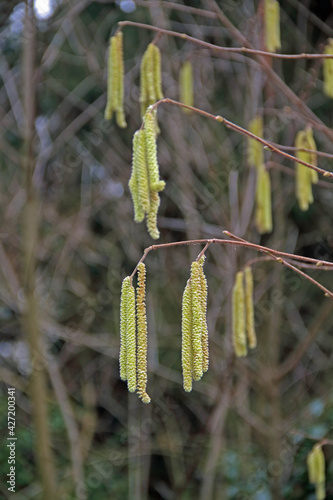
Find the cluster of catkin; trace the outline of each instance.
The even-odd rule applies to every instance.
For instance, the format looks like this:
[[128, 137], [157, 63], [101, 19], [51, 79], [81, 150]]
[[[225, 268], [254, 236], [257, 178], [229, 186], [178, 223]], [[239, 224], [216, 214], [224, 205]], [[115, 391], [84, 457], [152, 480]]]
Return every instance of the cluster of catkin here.
[[147, 229], [151, 237], [154, 239], [159, 239], [159, 231], [157, 227], [157, 215], [160, 202], [159, 192], [165, 188], [165, 182], [160, 179], [158, 162], [157, 157], [156, 132], [156, 126], [154, 112], [149, 106], [145, 114], [142, 128], [135, 132], [133, 140], [132, 170], [129, 185], [134, 207], [134, 220], [137, 222], [142, 222], [146, 214]]
[[234, 350], [237, 357], [246, 356], [247, 354], [247, 344], [251, 349], [256, 347], [257, 341], [254, 324], [253, 286], [253, 277], [251, 267], [247, 266], [244, 270], [236, 273], [234, 285], [232, 291], [232, 334]]
[[325, 487], [325, 458], [320, 444], [316, 444], [308, 455], [307, 461], [309, 480], [310, 483], [315, 485], [316, 491], [316, 500], [323, 500], [326, 498]]
[[267, 51], [275, 53], [277, 50], [281, 49], [280, 26], [280, 8], [278, 0], [264, 0], [264, 20], [265, 42], [265, 47]]
[[116, 116], [116, 121], [119, 127], [124, 128], [126, 127], [126, 123], [124, 111], [124, 71], [123, 48], [123, 36], [122, 32], [118, 32], [115, 36], [111, 37], [108, 52], [108, 66], [107, 70], [108, 74], [107, 93], [107, 102], [104, 115], [106, 120], [110, 120], [115, 112]]
[[142, 59], [140, 71], [140, 94], [141, 116], [144, 116], [148, 107], [157, 101], [163, 99], [161, 68], [161, 56], [159, 48], [154, 43], [150, 43], [145, 52]]
[[[256, 226], [260, 234], [268, 233], [272, 231], [273, 227], [272, 214], [271, 187], [270, 177], [269, 173], [264, 164], [264, 154], [262, 144], [258, 141], [252, 138], [249, 138], [248, 143], [248, 161], [251, 166], [256, 167], [257, 176], [256, 185], [256, 203], [255, 216]], [[248, 124], [248, 128], [251, 133], [261, 138], [263, 137], [263, 122], [262, 117], [258, 115], [253, 118]]]
[[204, 256], [191, 264], [191, 274], [184, 291], [182, 301], [182, 362], [183, 384], [184, 390], [189, 393], [192, 389], [192, 380], [200, 380], [203, 374], [208, 370], [209, 362], [208, 334], [207, 323], [207, 281], [203, 270]]
[[[318, 173], [314, 170], [307, 167], [299, 163], [296, 163], [296, 197], [298, 201], [300, 209], [304, 211], [308, 210], [310, 204], [313, 203], [312, 184], [318, 182]], [[306, 129], [298, 132], [295, 139], [295, 147], [297, 148], [296, 155], [297, 158], [305, 162], [310, 163], [315, 166], [317, 165], [316, 144], [314, 140], [311, 127], [307, 127]], [[315, 152], [311, 153], [301, 149], [307, 149]]]
[[128, 390], [131, 392], [137, 392], [141, 400], [145, 403], [150, 403], [150, 398], [146, 392], [147, 378], [147, 328], [145, 288], [146, 269], [144, 263], [140, 263], [138, 267], [138, 283], [135, 297], [135, 291], [129, 276], [124, 279], [122, 284], [120, 310], [120, 354], [119, 359], [121, 380], [127, 381]]

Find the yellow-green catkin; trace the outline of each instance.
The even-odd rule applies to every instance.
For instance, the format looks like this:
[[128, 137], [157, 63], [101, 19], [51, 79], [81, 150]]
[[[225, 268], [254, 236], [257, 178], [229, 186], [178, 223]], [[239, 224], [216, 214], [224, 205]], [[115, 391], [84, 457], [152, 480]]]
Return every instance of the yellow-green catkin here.
[[207, 305], [208, 291], [207, 280], [204, 273], [203, 268], [205, 258], [204, 254], [199, 260], [200, 268], [201, 300], [202, 320], [203, 321], [202, 328], [202, 343], [203, 365], [203, 373], [207, 372], [209, 365], [209, 340], [208, 336], [207, 315]]
[[157, 191], [150, 191], [150, 209], [147, 215], [147, 229], [150, 235], [153, 239], [157, 239], [161, 236], [160, 235], [157, 225], [157, 217], [158, 211], [160, 204], [160, 197]]
[[247, 356], [247, 345], [245, 325], [246, 325], [246, 313], [245, 304], [244, 283], [243, 285], [244, 277], [244, 273], [240, 271], [236, 273], [235, 281], [232, 292], [232, 334], [234, 350], [237, 357]]
[[163, 191], [165, 187], [165, 181], [160, 180], [159, 171], [159, 167], [157, 157], [156, 133], [155, 122], [155, 118], [152, 110], [148, 108], [145, 114], [144, 119], [144, 125], [146, 145], [146, 155], [148, 168], [149, 178], [149, 186], [151, 191], [157, 191], [155, 192]]
[[[323, 60], [323, 67], [324, 85], [323, 89], [325, 94], [329, 97], [333, 98], [333, 58], [327, 58]], [[324, 55], [333, 55], [333, 38], [329, 38], [324, 50]]]
[[[252, 138], [248, 138], [248, 162], [251, 167], [258, 167], [263, 164], [264, 160], [264, 155], [263, 148], [262, 144], [258, 141]], [[263, 120], [261, 116], [257, 115], [249, 122], [248, 126], [248, 130], [253, 134], [263, 139]]]
[[[317, 166], [317, 149], [315, 141], [313, 136], [313, 132], [311, 126], [307, 126], [305, 130], [307, 149], [314, 151], [312, 152], [314, 153], [309, 153], [309, 161], [312, 165]], [[316, 170], [310, 169], [311, 171], [311, 179], [312, 183], [317, 183], [319, 179], [318, 178], [318, 173]]]
[[245, 293], [246, 315], [246, 329], [247, 337], [249, 348], [254, 349], [257, 345], [257, 341], [255, 329], [254, 324], [254, 316], [253, 293], [253, 277], [251, 265], [244, 268], [245, 286]]
[[159, 48], [154, 44], [150, 42], [145, 52], [142, 59], [140, 71], [140, 94], [141, 116], [143, 117], [148, 107], [153, 104], [158, 100], [163, 99], [161, 68], [161, 56]]
[[[318, 176], [317, 172], [308, 167], [297, 162], [296, 165], [296, 196], [299, 206], [302, 211], [308, 210], [309, 206], [313, 202], [312, 183], [316, 183], [318, 180]], [[300, 150], [299, 148], [310, 149], [317, 149], [313, 137], [311, 128], [306, 129], [299, 131], [296, 135], [295, 141], [296, 153], [296, 157], [304, 162], [311, 163], [316, 166], [317, 162], [317, 157], [315, 154]]]
[[203, 320], [201, 297], [201, 270], [200, 272], [201, 265], [196, 261], [191, 264], [191, 287], [192, 309], [192, 341], [193, 363], [193, 380], [200, 380], [203, 374], [203, 355], [202, 342]]
[[192, 338], [192, 302], [191, 283], [189, 279], [184, 291], [182, 301], [182, 352], [181, 357], [182, 363], [183, 387], [186, 392], [190, 392], [192, 389], [193, 365]]
[[[146, 169], [145, 145], [144, 130], [139, 130], [134, 133], [133, 139], [132, 167], [129, 183], [129, 188], [131, 193], [134, 209], [134, 220], [137, 222], [142, 222], [144, 218], [145, 212], [142, 206], [139, 196], [138, 176], [139, 164], [141, 170], [143, 168], [141, 164], [143, 162]], [[144, 141], [144, 151], [142, 145], [142, 137]]]
[[[193, 93], [193, 74], [192, 65], [190, 61], [186, 61], [182, 66], [180, 71], [179, 80], [179, 88], [180, 102], [186, 105], [193, 107], [194, 100]], [[184, 108], [182, 108], [185, 113], [190, 113], [191, 110]]]
[[265, 42], [266, 50], [270, 52], [275, 52], [281, 48], [280, 27], [280, 13], [279, 2], [276, 0], [264, 0], [264, 13], [265, 35]]
[[127, 312], [128, 298], [128, 294], [131, 284], [130, 277], [125, 277], [122, 283], [120, 305], [120, 353], [119, 358], [120, 372], [120, 376], [121, 380], [126, 381], [127, 379], [127, 339], [126, 341], [127, 333]]
[[135, 392], [137, 387], [136, 366], [136, 322], [135, 299], [135, 292], [134, 288], [131, 284], [128, 291], [127, 300], [126, 329], [126, 333], [127, 371], [127, 387], [130, 392]]
[[138, 275], [137, 298], [136, 306], [137, 314], [137, 391], [139, 396], [144, 403], [149, 403], [151, 400], [146, 390], [147, 380], [147, 326], [146, 303], [146, 289], [145, 285], [146, 275], [146, 268], [144, 263], [140, 263], [138, 267]]
[[264, 165], [260, 165], [257, 171], [256, 198], [256, 225], [258, 230], [260, 234], [263, 234], [271, 232], [273, 228], [272, 213], [271, 190], [271, 186], [269, 172], [266, 170]]
[[124, 111], [124, 73], [123, 50], [123, 36], [122, 32], [118, 32], [115, 36], [111, 37], [108, 53], [108, 65], [107, 102], [104, 115], [106, 120], [111, 120], [114, 111], [116, 114], [116, 120], [119, 127], [124, 128], [126, 127], [126, 123]]
[[155, 45], [153, 45], [153, 64], [154, 80], [155, 90], [156, 100], [160, 100], [164, 98], [162, 87], [162, 81], [161, 60], [161, 54], [159, 48]]
[[313, 448], [307, 457], [307, 463], [309, 479], [310, 483], [315, 485], [316, 489], [316, 500], [323, 500], [326, 498], [325, 487], [325, 458], [322, 449], [321, 445], [316, 444]]

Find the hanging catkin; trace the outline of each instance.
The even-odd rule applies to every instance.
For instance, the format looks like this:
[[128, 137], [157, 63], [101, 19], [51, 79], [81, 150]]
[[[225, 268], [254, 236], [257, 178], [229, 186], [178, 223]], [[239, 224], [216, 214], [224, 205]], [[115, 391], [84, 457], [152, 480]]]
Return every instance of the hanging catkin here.
[[190, 392], [192, 389], [193, 365], [192, 338], [192, 302], [191, 283], [189, 279], [184, 291], [182, 301], [182, 352], [181, 356], [182, 362], [183, 387], [186, 392]]
[[[193, 107], [193, 76], [192, 65], [190, 61], [186, 61], [182, 66], [180, 71], [179, 80], [179, 88], [180, 102], [186, 105]], [[190, 113], [191, 110], [184, 108], [182, 108], [185, 113]]]
[[247, 348], [245, 326], [245, 317], [246, 313], [245, 306], [245, 298], [243, 281], [244, 279], [244, 273], [240, 271], [236, 273], [235, 281], [232, 292], [232, 334], [234, 350], [237, 357], [246, 356], [247, 354]]
[[[296, 165], [296, 197], [298, 201], [300, 209], [304, 211], [308, 210], [309, 206], [313, 202], [312, 183], [316, 183], [318, 180], [318, 176], [317, 172], [297, 162]], [[295, 147], [297, 148], [296, 155], [297, 158], [305, 162], [314, 164], [316, 167], [317, 159], [315, 154], [304, 151], [298, 148], [310, 149], [316, 149], [316, 148], [311, 129], [307, 128], [306, 130], [301, 130], [296, 134], [295, 143]]]
[[155, 124], [155, 118], [152, 110], [148, 108], [145, 114], [144, 119], [144, 125], [146, 144], [146, 153], [148, 169], [149, 177], [149, 186], [151, 191], [159, 192], [164, 190], [165, 186], [165, 181], [160, 180], [159, 173], [159, 167], [157, 157], [156, 133]]
[[272, 218], [271, 189], [271, 186], [269, 172], [266, 170], [264, 165], [260, 165], [257, 171], [256, 198], [256, 225], [258, 230], [260, 234], [268, 233], [272, 231], [273, 227]]
[[161, 68], [161, 57], [159, 48], [151, 42], [147, 48], [143, 56], [140, 71], [140, 93], [141, 115], [143, 117], [148, 107], [153, 104], [158, 100], [163, 99]]
[[157, 239], [161, 236], [160, 235], [157, 225], [157, 217], [158, 211], [160, 204], [160, 197], [157, 191], [151, 191], [150, 194], [150, 209], [147, 215], [147, 228], [148, 232], [153, 239]]
[[143, 168], [142, 161], [146, 169], [145, 144], [142, 147], [142, 137], [145, 142], [144, 134], [144, 130], [139, 130], [135, 132], [133, 139], [133, 146], [132, 163], [132, 167], [131, 176], [129, 182], [129, 188], [130, 190], [134, 208], [134, 220], [137, 222], [142, 222], [144, 218], [145, 212], [142, 206], [141, 201], [139, 198], [138, 175], [138, 170]]
[[200, 268], [201, 300], [202, 322], [203, 322], [202, 327], [202, 342], [203, 364], [203, 373], [207, 372], [209, 365], [209, 341], [208, 337], [207, 314], [207, 304], [208, 290], [207, 281], [203, 270], [203, 266], [205, 261], [205, 257], [204, 255], [199, 259]]
[[150, 398], [146, 391], [147, 377], [147, 329], [146, 306], [146, 293], [145, 289], [146, 269], [144, 263], [139, 263], [138, 269], [137, 304], [136, 302], [137, 314], [137, 391], [139, 396], [144, 403], [150, 403]]
[[[327, 58], [323, 59], [323, 63], [324, 89], [324, 93], [329, 97], [333, 98], [333, 58]], [[325, 45], [324, 55], [333, 55], [333, 38], [329, 38], [326, 47]]]
[[203, 320], [201, 297], [201, 274], [199, 262], [196, 261], [191, 264], [191, 288], [192, 310], [192, 341], [193, 363], [193, 380], [200, 380], [203, 374], [203, 355], [202, 342]]
[[[263, 164], [264, 160], [263, 146], [260, 142], [252, 138], [248, 138], [248, 161], [249, 165], [254, 167], [258, 167]], [[249, 122], [248, 126], [248, 130], [253, 134], [263, 139], [263, 120], [261, 116], [257, 115]]]
[[121, 380], [126, 381], [127, 379], [127, 342], [126, 338], [127, 334], [127, 312], [128, 298], [128, 294], [131, 284], [130, 277], [125, 277], [122, 283], [120, 305], [120, 353], [119, 358], [120, 372], [120, 376]]
[[127, 368], [127, 387], [130, 392], [135, 392], [137, 384], [136, 377], [136, 322], [135, 299], [135, 292], [134, 288], [131, 284], [128, 291], [127, 300], [126, 329], [126, 338]]
[[313, 448], [307, 457], [307, 463], [309, 479], [309, 483], [316, 485], [316, 500], [323, 500], [326, 498], [325, 487], [325, 458], [322, 449], [321, 445], [316, 444]]
[[245, 284], [245, 293], [246, 315], [246, 329], [247, 337], [249, 348], [255, 348], [257, 344], [257, 340], [256, 335], [254, 324], [254, 316], [253, 293], [253, 282], [252, 267], [248, 266], [244, 268]]
[[265, 35], [265, 40], [266, 50], [270, 52], [275, 52], [281, 48], [280, 29], [280, 13], [279, 2], [276, 0], [264, 0], [264, 13]]
[[108, 69], [107, 98], [107, 102], [104, 115], [106, 120], [111, 120], [114, 111], [116, 114], [116, 120], [119, 127], [124, 128], [126, 127], [126, 123], [124, 111], [124, 73], [123, 50], [123, 36], [122, 32], [118, 32], [115, 36], [111, 37], [108, 53]]

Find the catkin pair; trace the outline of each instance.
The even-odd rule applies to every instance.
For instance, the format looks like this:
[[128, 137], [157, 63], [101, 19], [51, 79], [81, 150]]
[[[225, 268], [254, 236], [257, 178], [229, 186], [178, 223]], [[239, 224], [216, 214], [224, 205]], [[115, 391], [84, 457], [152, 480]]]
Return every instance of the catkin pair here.
[[208, 370], [209, 362], [208, 332], [207, 325], [207, 282], [203, 270], [204, 256], [198, 261], [193, 262], [191, 266], [191, 276], [187, 283], [183, 294], [182, 307], [182, 361], [183, 383], [184, 390], [189, 393], [192, 389], [192, 380], [200, 380], [203, 374]]
[[273, 227], [272, 216], [271, 187], [270, 177], [268, 172], [262, 163], [257, 170], [256, 197], [256, 214], [255, 219], [257, 228], [260, 234], [268, 233], [272, 231]]
[[308, 455], [307, 458], [307, 463], [309, 479], [310, 483], [315, 485], [316, 489], [316, 500], [323, 500], [326, 498], [325, 487], [325, 458], [322, 449], [321, 445], [316, 444]]
[[264, 0], [264, 22], [265, 40], [266, 50], [270, 52], [275, 52], [281, 48], [280, 27], [280, 11], [279, 2], [276, 0]]
[[140, 94], [141, 116], [144, 116], [148, 107], [157, 101], [163, 99], [161, 68], [161, 56], [159, 48], [154, 44], [150, 42], [145, 52], [142, 59], [140, 71]]
[[[263, 147], [261, 143], [255, 139], [249, 137], [248, 142], [248, 164], [252, 167], [258, 167], [264, 163], [264, 156]], [[249, 122], [248, 126], [248, 130], [253, 134], [263, 139], [263, 120], [261, 116], [257, 115]]]
[[232, 335], [234, 350], [237, 357], [247, 356], [247, 344], [251, 349], [256, 347], [257, 343], [256, 335], [254, 325], [253, 287], [253, 279], [251, 267], [247, 266], [244, 271], [240, 271], [236, 273], [235, 282], [232, 291]]
[[[179, 88], [180, 102], [186, 105], [193, 107], [194, 100], [193, 95], [193, 76], [192, 65], [190, 61], [186, 61], [182, 66], [180, 71], [179, 80]], [[182, 108], [185, 113], [189, 113], [192, 111], [186, 108]]]
[[[298, 201], [300, 209], [304, 211], [308, 210], [309, 206], [313, 201], [312, 184], [318, 182], [318, 173], [314, 170], [307, 167], [297, 162], [296, 165], [296, 197]], [[306, 129], [298, 132], [295, 139], [295, 147], [300, 148], [309, 149], [313, 151], [317, 150], [311, 127], [307, 127]], [[317, 164], [317, 156], [315, 152], [313, 153], [297, 149], [296, 153], [296, 157], [301, 160], [314, 165], [315, 167]]]
[[129, 182], [129, 187], [133, 201], [134, 211], [134, 221], [142, 222], [146, 214], [147, 228], [149, 233], [153, 239], [159, 239], [159, 232], [157, 226], [157, 215], [160, 202], [159, 192], [165, 188], [165, 182], [160, 179], [157, 156], [156, 135], [154, 111], [148, 108], [144, 117], [144, 127], [137, 131], [133, 137], [133, 145], [132, 168], [131, 176]]
[[118, 32], [116, 35], [110, 38], [110, 43], [108, 51], [108, 66], [107, 70], [108, 74], [107, 89], [107, 102], [104, 115], [106, 120], [111, 120], [114, 111], [116, 114], [116, 121], [119, 127], [124, 128], [127, 126], [124, 112], [124, 72], [123, 49], [123, 36], [122, 32]]
[[[333, 98], [333, 58], [327, 58], [323, 60], [323, 61], [324, 91], [327, 96]], [[324, 50], [324, 55], [333, 55], [333, 38], [329, 38]]]
[[120, 352], [119, 359], [121, 380], [127, 381], [128, 390], [133, 393], [136, 389], [141, 400], [145, 403], [150, 403], [150, 398], [146, 392], [147, 376], [147, 325], [145, 295], [146, 297], [145, 286], [146, 269], [144, 263], [140, 263], [138, 267], [138, 284], [135, 299], [135, 292], [129, 276], [124, 279], [122, 285], [120, 307]]

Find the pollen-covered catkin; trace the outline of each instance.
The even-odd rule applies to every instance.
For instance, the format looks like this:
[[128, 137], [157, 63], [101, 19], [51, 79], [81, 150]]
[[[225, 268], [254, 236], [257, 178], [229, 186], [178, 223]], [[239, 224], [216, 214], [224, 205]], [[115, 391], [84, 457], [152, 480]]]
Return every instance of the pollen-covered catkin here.
[[159, 48], [154, 44], [150, 42], [145, 52], [142, 59], [140, 71], [140, 93], [141, 115], [143, 117], [148, 107], [153, 104], [158, 100], [163, 99], [161, 68], [161, 56]]
[[123, 36], [122, 32], [118, 32], [115, 36], [111, 37], [108, 52], [108, 66], [107, 73], [108, 71], [107, 94], [107, 102], [104, 115], [106, 120], [110, 120], [112, 118], [113, 112], [116, 112], [116, 120], [119, 127], [124, 128], [126, 127], [126, 123], [124, 111], [124, 73], [123, 50]]
[[257, 171], [256, 198], [256, 225], [258, 230], [260, 234], [268, 233], [272, 231], [273, 227], [272, 216], [271, 189], [271, 186], [269, 172], [266, 170], [264, 165], [260, 165]]
[[[263, 146], [260, 142], [252, 138], [248, 138], [248, 162], [251, 167], [258, 167], [263, 164], [264, 160]], [[261, 116], [257, 115], [249, 122], [248, 126], [248, 130], [253, 134], [263, 139], [263, 120]]]
[[193, 380], [200, 380], [203, 374], [203, 355], [202, 342], [203, 320], [201, 297], [201, 279], [200, 272], [201, 265], [196, 261], [191, 264], [191, 287], [192, 309], [192, 341], [193, 363]]
[[281, 48], [280, 29], [280, 15], [279, 2], [276, 0], [264, 0], [264, 10], [265, 32], [265, 40], [266, 50], [270, 52], [275, 52]]
[[[324, 58], [323, 61], [324, 91], [327, 96], [333, 98], [333, 58]], [[324, 50], [324, 55], [333, 55], [333, 38], [329, 38]]]
[[118, 104], [118, 77], [117, 70], [118, 72], [117, 63], [118, 58], [117, 53], [117, 45], [116, 36], [110, 38], [109, 46], [108, 50], [107, 73], [107, 102], [105, 110], [104, 116], [106, 120], [111, 120], [113, 113], [117, 108]]
[[193, 365], [192, 338], [192, 302], [191, 283], [189, 279], [184, 291], [182, 301], [182, 352], [181, 356], [182, 362], [183, 387], [186, 392], [190, 392], [192, 389]]
[[125, 277], [122, 283], [120, 305], [120, 353], [119, 358], [120, 372], [120, 376], [121, 380], [126, 381], [127, 379], [127, 339], [126, 341], [127, 333], [127, 312], [128, 298], [128, 294], [131, 284], [130, 277]]
[[124, 67], [123, 44], [123, 34], [121, 31], [115, 36], [116, 40], [117, 60], [117, 66], [118, 70], [117, 75], [117, 89], [118, 95], [117, 102], [116, 115], [116, 119], [117, 125], [121, 128], [126, 128], [127, 125], [125, 117], [124, 108]]
[[311, 484], [315, 484], [316, 488], [316, 500], [323, 500], [326, 498], [325, 487], [325, 458], [322, 449], [321, 445], [316, 444], [313, 448], [307, 457], [307, 465], [308, 469], [309, 481]]
[[[193, 97], [193, 76], [192, 65], [190, 61], [186, 61], [182, 66], [180, 71], [179, 80], [179, 88], [180, 102], [186, 105], [193, 107], [194, 98]], [[190, 113], [191, 110], [184, 108], [182, 108], [185, 113]]]
[[244, 283], [243, 285], [244, 277], [244, 273], [240, 271], [236, 273], [235, 281], [232, 292], [232, 334], [234, 350], [237, 357], [246, 356], [247, 354], [247, 347], [245, 327], [245, 304]]
[[136, 371], [136, 322], [135, 299], [135, 292], [134, 288], [131, 284], [128, 291], [127, 300], [126, 329], [126, 340], [127, 362], [127, 387], [130, 392], [135, 392], [137, 386]]
[[150, 398], [146, 391], [147, 379], [147, 327], [146, 304], [146, 289], [145, 285], [146, 275], [146, 268], [144, 263], [139, 263], [138, 269], [137, 304], [136, 302], [137, 310], [137, 391], [139, 396], [144, 403], [150, 403]]
[[152, 110], [148, 108], [145, 114], [144, 119], [144, 126], [146, 142], [146, 152], [148, 169], [150, 190], [158, 192], [163, 190], [165, 186], [165, 182], [160, 180], [159, 173], [159, 167], [157, 157], [156, 133], [155, 124], [155, 118]]
[[147, 163], [146, 154], [146, 145], [145, 132], [143, 129], [138, 131], [139, 137], [138, 141], [137, 164], [137, 168], [136, 170], [137, 174], [138, 196], [139, 203], [145, 213], [149, 212], [150, 208], [149, 184]]
[[161, 61], [161, 54], [159, 49], [156, 45], [152, 44], [153, 48], [153, 69], [154, 77], [155, 95], [157, 100], [160, 100], [164, 98], [163, 92], [162, 89], [162, 82]]
[[158, 239], [160, 235], [157, 225], [157, 217], [158, 211], [160, 204], [160, 197], [157, 191], [150, 191], [150, 209], [147, 215], [147, 228], [150, 235], [153, 239]]
[[256, 335], [254, 324], [254, 316], [253, 293], [253, 282], [252, 267], [248, 266], [244, 268], [245, 284], [245, 292], [246, 314], [246, 329], [248, 344], [251, 349], [255, 348], [257, 344], [257, 340]]
[[207, 280], [204, 273], [203, 268], [205, 258], [204, 254], [199, 260], [200, 268], [201, 297], [201, 301], [202, 319], [203, 323], [202, 326], [202, 342], [203, 364], [203, 373], [207, 372], [209, 365], [209, 341], [208, 337], [207, 314], [207, 303], [208, 291]]
[[142, 222], [144, 218], [145, 213], [139, 199], [138, 175], [139, 165], [143, 160], [145, 168], [146, 166], [145, 150], [144, 153], [144, 158], [142, 155], [142, 131], [139, 130], [134, 133], [133, 139], [132, 167], [129, 183], [129, 188], [130, 190], [134, 208], [134, 220], [137, 222]]

